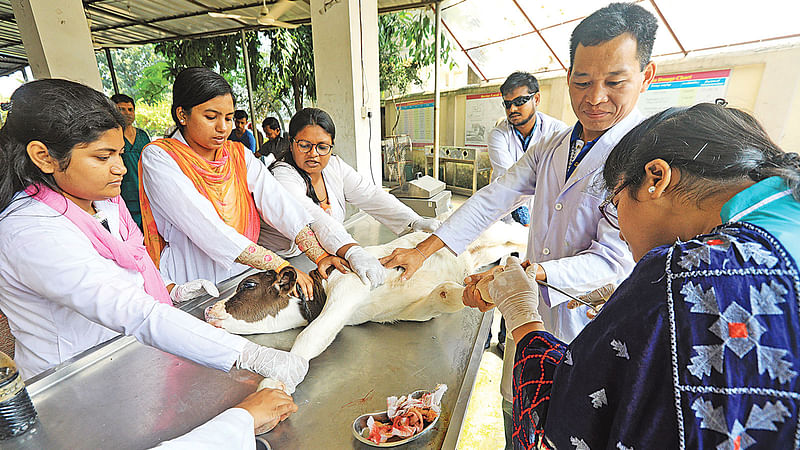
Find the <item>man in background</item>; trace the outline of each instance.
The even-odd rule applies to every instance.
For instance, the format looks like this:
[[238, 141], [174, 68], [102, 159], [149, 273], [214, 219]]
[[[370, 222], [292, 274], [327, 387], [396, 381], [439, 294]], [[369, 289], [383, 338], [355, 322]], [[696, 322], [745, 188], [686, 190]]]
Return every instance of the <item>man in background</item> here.
[[264, 131], [267, 141], [262, 144], [258, 152], [256, 152], [256, 156], [261, 158], [264, 163], [268, 165], [275, 160], [276, 156], [275, 151], [281, 147], [280, 143], [278, 141], [283, 138], [281, 136], [281, 126], [279, 121], [274, 117], [267, 117], [262, 123], [262, 128]]
[[124, 94], [115, 94], [111, 98], [124, 118], [126, 126], [123, 131], [125, 148], [122, 157], [127, 172], [123, 177], [121, 188], [121, 195], [133, 219], [141, 230], [142, 226], [141, 211], [139, 201], [139, 188], [138, 165], [141, 153], [144, 147], [150, 143], [150, 138], [146, 132], [133, 126], [135, 119], [135, 103], [132, 97]]
[[231, 141], [241, 142], [246, 148], [255, 153], [257, 149], [255, 138], [252, 132], [247, 129], [248, 119], [247, 113], [243, 110], [236, 110], [234, 113], [234, 124], [235, 126], [228, 138]]

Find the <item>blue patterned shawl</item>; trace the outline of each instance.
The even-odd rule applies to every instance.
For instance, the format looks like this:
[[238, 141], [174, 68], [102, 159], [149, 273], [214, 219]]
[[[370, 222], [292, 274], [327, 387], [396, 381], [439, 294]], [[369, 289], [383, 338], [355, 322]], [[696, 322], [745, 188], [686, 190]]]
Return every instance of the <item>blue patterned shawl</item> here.
[[796, 263], [774, 236], [750, 223], [728, 223], [701, 237], [652, 250], [638, 264], [595, 320], [568, 347], [546, 332], [531, 333], [518, 343], [514, 371], [513, 439], [515, 448], [556, 447], [560, 449], [649, 449], [690, 448], [738, 450], [748, 448], [779, 449], [800, 447], [800, 382], [800, 321], [798, 317], [800, 282]]

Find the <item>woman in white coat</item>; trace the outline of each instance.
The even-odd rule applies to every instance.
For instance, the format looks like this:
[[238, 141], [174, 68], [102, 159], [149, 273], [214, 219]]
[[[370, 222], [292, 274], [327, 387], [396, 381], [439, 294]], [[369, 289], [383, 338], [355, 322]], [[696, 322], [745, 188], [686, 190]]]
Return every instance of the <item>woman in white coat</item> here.
[[[333, 120], [325, 111], [315, 108], [305, 108], [294, 115], [290, 122], [288, 145], [278, 154], [277, 159], [270, 167], [275, 177], [305, 208], [318, 221], [327, 224], [332, 239], [337, 240], [338, 245], [348, 248], [347, 261], [367, 254], [343, 228], [346, 203], [351, 204], [366, 212], [397, 234], [408, 230], [433, 232], [440, 224], [439, 220], [422, 217], [366, 177], [356, 171], [339, 157], [332, 154], [336, 132]], [[263, 238], [279, 249], [290, 254], [298, 252], [290, 242], [268, 227], [262, 227]], [[374, 263], [381, 267], [376, 259]]]
[[120, 183], [126, 171], [122, 160], [124, 120], [112, 102], [99, 92], [78, 83], [58, 79], [33, 81], [19, 88], [11, 97], [11, 108], [0, 132], [0, 304], [16, 340], [15, 359], [23, 379], [27, 379], [121, 333], [134, 336], [138, 341], [211, 368], [229, 371], [233, 366], [283, 381], [290, 393], [306, 374], [309, 363], [296, 355], [261, 346], [217, 328], [171, 306], [169, 291], [142, 244], [142, 237], [120, 197]]
[[[237, 275], [252, 267], [263, 270], [279, 270], [288, 264], [280, 256], [257, 244], [260, 222], [262, 218], [299, 246], [315, 264], [325, 267], [332, 264], [345, 271], [344, 262], [321, 247], [314, 232], [314, 220], [280, 185], [257, 159], [239, 143], [226, 140], [233, 127], [234, 101], [231, 87], [224, 78], [208, 68], [187, 68], [177, 75], [173, 87], [172, 115], [178, 128], [172, 137], [154, 141], [143, 150], [140, 163], [141, 180], [140, 197], [145, 244], [151, 257], [166, 277], [177, 282], [205, 278], [217, 283]], [[298, 271], [298, 285], [306, 294], [313, 295], [311, 278]], [[326, 245], [332, 254], [339, 248]]]

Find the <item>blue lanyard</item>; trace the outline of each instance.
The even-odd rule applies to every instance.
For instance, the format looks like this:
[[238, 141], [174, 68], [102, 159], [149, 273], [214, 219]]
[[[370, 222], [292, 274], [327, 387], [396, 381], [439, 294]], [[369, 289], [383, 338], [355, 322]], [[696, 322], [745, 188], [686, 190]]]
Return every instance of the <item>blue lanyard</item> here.
[[527, 151], [527, 149], [534, 134], [539, 124], [539, 120], [537, 119], [531, 132], [527, 137], [524, 137], [520, 131], [515, 127], [512, 124], [511, 127], [515, 134], [522, 144], [523, 152]]
[[571, 135], [570, 142], [569, 158], [568, 158], [566, 174], [566, 179], [568, 179], [574, 171], [575, 171], [582, 160], [588, 153], [599, 138], [599, 137], [592, 141], [585, 142], [579, 139], [579, 137], [582, 131], [582, 126], [579, 121], [574, 127]]

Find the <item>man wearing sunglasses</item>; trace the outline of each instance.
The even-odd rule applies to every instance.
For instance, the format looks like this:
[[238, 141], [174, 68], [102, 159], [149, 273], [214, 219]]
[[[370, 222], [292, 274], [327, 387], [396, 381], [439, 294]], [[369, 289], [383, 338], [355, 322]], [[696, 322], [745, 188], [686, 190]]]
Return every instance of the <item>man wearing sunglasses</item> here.
[[[635, 109], [639, 95], [647, 89], [655, 75], [655, 65], [650, 59], [658, 22], [652, 14], [640, 6], [630, 3], [614, 3], [588, 16], [573, 31], [570, 42], [570, 64], [567, 80], [571, 104], [578, 121], [574, 127], [545, 136], [530, 146], [520, 160], [504, 175], [477, 192], [440, 226], [434, 234], [412, 249], [398, 249], [380, 261], [388, 268], [404, 267], [406, 279], [411, 277], [429, 255], [446, 246], [458, 255], [487, 227], [509, 213], [521, 199], [535, 194], [526, 259], [532, 263], [526, 273], [577, 296], [610, 283], [618, 284], [627, 277], [634, 265], [632, 255], [616, 229], [603, 217], [598, 208], [606, 194], [597, 187], [602, 184], [602, 171], [607, 155], [625, 134], [645, 118]], [[567, 309], [569, 297], [540, 285], [539, 315], [546, 329], [563, 342], [570, 343], [588, 322], [585, 306]], [[514, 353], [513, 342], [507, 339], [501, 390], [505, 400], [513, 398], [511, 384]], [[467, 277], [463, 303], [485, 311], [494, 306], [483, 301], [475, 286], [480, 276]]]
[[[537, 110], [540, 100], [540, 96], [538, 80], [531, 74], [526, 72], [513, 72], [500, 87], [506, 118], [490, 131], [488, 138], [488, 153], [492, 169], [491, 181], [496, 180], [506, 173], [508, 169], [518, 161], [529, 147], [539, 141], [542, 137], [567, 128], [566, 124]], [[502, 219], [508, 223], [515, 221], [528, 227], [530, 221], [529, 212], [529, 198], [521, 200], [512, 214]]]

